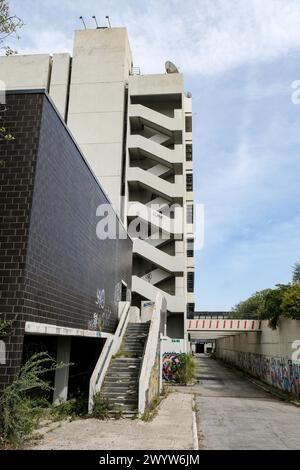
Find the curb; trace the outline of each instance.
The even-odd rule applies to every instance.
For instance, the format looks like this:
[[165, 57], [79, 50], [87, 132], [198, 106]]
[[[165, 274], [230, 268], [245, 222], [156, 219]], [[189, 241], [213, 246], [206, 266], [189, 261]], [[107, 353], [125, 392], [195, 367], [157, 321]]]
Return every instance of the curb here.
[[197, 425], [195, 407], [195, 400], [193, 397], [192, 406], [192, 410], [193, 430], [193, 449], [194, 451], [198, 451], [199, 449], [198, 436]]

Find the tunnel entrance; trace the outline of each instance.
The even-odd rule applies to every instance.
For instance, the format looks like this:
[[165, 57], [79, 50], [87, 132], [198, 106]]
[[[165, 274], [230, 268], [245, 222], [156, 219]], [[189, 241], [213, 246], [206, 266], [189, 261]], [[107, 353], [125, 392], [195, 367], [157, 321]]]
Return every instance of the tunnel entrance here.
[[194, 351], [198, 354], [206, 352], [205, 351], [205, 346], [203, 342], [203, 344], [201, 343], [196, 343], [196, 351]]

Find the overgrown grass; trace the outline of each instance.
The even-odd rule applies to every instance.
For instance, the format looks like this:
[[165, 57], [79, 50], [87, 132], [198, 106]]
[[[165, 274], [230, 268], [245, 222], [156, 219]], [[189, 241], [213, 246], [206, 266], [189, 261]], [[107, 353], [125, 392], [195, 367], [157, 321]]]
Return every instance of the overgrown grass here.
[[160, 404], [170, 393], [169, 389], [165, 387], [164, 387], [160, 396], [153, 400], [149, 406], [147, 408], [141, 417], [141, 420], [145, 422], [149, 422], [153, 420], [158, 413]]
[[111, 410], [111, 406], [108, 399], [106, 397], [105, 398], [101, 392], [99, 392], [94, 395], [93, 400], [93, 407], [92, 414], [95, 418], [104, 420], [105, 419], [109, 418], [109, 414]]
[[194, 357], [190, 354], [181, 354], [180, 357], [180, 361], [178, 367], [178, 368], [175, 373], [175, 381], [183, 385], [188, 385], [192, 383], [195, 379], [195, 373], [196, 365]]
[[65, 366], [62, 364], [58, 365], [47, 353], [39, 353], [32, 356], [21, 369], [19, 374], [12, 384], [5, 388], [0, 398], [0, 443], [3, 445], [10, 444], [17, 447], [32, 436], [33, 432], [36, 428], [44, 406], [46, 401], [40, 398], [33, 398], [38, 391], [46, 392], [52, 390], [49, 384], [43, 377], [44, 374]]
[[88, 405], [87, 400], [83, 394], [78, 391], [77, 395], [73, 397], [66, 401], [62, 401], [58, 405], [54, 405], [51, 410], [51, 417], [55, 420], [60, 420], [69, 419], [73, 420], [77, 418], [81, 418], [88, 417], [87, 410]]
[[108, 398], [106, 398], [100, 391], [94, 395], [93, 402], [93, 408], [91, 416], [97, 419], [104, 420], [109, 418], [120, 419], [123, 417], [123, 412], [122, 408], [111, 403]]
[[112, 360], [119, 358], [136, 358], [140, 356], [136, 353], [132, 352], [128, 352], [121, 349], [122, 350], [119, 350], [117, 354], [115, 354], [112, 358]]

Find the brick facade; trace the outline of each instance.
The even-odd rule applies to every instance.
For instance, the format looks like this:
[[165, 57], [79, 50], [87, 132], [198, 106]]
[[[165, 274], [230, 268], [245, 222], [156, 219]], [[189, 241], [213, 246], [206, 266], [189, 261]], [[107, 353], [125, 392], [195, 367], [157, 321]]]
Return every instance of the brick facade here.
[[7, 364], [0, 366], [0, 387], [10, 382], [19, 369], [21, 363], [25, 322], [32, 321], [82, 329], [96, 329], [96, 322], [100, 322], [104, 331], [114, 332], [117, 322], [117, 310], [122, 280], [127, 283], [129, 300], [131, 281], [132, 243], [122, 227], [123, 239], [100, 241], [96, 235], [97, 218], [96, 210], [99, 205], [108, 201], [73, 140], [45, 93], [21, 92], [7, 95], [8, 110], [5, 114], [5, 125], [16, 139], [12, 142], [0, 142], [0, 158], [3, 162], [0, 171], [0, 317], [14, 320], [12, 335], [5, 339], [7, 351]]

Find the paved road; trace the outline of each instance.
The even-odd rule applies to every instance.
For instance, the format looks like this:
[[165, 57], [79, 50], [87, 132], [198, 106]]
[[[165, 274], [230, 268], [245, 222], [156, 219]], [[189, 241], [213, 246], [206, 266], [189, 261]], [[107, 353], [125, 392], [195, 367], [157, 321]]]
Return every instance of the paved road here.
[[224, 366], [205, 355], [199, 355], [197, 372], [198, 384], [191, 388], [195, 394], [197, 411], [197, 423], [200, 448], [210, 450], [233, 450], [260, 449], [264, 450], [283, 449], [300, 449], [300, 408], [281, 401], [273, 397], [246, 379], [242, 374]]

